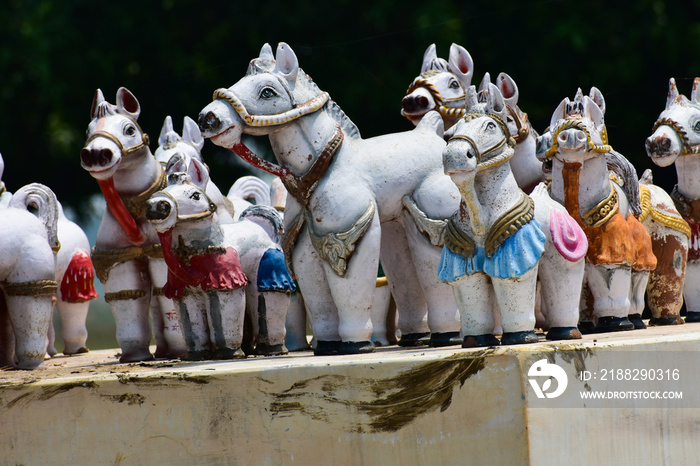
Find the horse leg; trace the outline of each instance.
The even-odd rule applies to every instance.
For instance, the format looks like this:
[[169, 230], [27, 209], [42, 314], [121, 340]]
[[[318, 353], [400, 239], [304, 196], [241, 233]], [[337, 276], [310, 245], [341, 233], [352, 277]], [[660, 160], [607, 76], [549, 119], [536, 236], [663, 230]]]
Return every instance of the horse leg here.
[[25, 369], [33, 369], [37, 367], [44, 361], [46, 354], [48, 330], [53, 310], [52, 296], [45, 295], [41, 296], [7, 295], [7, 304], [10, 320], [15, 331], [15, 341], [14, 356], [16, 368]]
[[629, 321], [628, 316], [630, 305], [631, 268], [627, 266], [616, 265], [618, 266], [594, 265], [586, 263], [586, 280], [591, 294], [593, 305], [593, 310], [597, 319], [597, 324], [594, 330], [595, 333], [629, 330], [634, 329], [634, 325]]
[[686, 322], [700, 322], [700, 285], [700, 261], [689, 261], [687, 264], [685, 282], [683, 290], [687, 313], [686, 318]]
[[362, 237], [355, 245], [355, 250], [347, 263], [344, 276], [339, 276], [325, 260], [322, 264], [338, 314], [339, 323], [338, 332], [343, 343], [339, 352], [346, 354], [354, 354], [375, 351], [371, 341], [372, 330], [371, 325], [371, 311], [375, 293], [381, 238], [381, 229], [377, 212], [375, 212], [372, 221]]
[[246, 302], [245, 286], [232, 290], [219, 290], [207, 292], [206, 297], [208, 304], [208, 320], [210, 341], [215, 350], [214, 355], [215, 359], [224, 359], [245, 358], [245, 353], [241, 350]]
[[479, 272], [469, 275], [460, 276], [455, 282], [449, 284], [453, 287], [455, 299], [459, 310], [462, 334], [464, 334], [463, 347], [476, 347], [495, 346], [500, 344], [499, 340], [493, 335], [494, 325], [494, 317], [493, 310], [495, 302], [495, 296], [490, 277], [484, 273]]
[[11, 322], [4, 292], [0, 288], [0, 367], [5, 366], [10, 366], [14, 365], [14, 353], [15, 341], [14, 330]]
[[635, 329], [642, 329], [646, 328], [641, 316], [645, 306], [645, 301], [644, 299], [650, 275], [649, 271], [632, 271], [631, 275], [630, 298], [630, 308], [628, 318], [633, 324]]
[[184, 359], [193, 361], [210, 359], [213, 357], [212, 346], [212, 338], [210, 332], [210, 325], [208, 321], [209, 301], [206, 295], [199, 288], [193, 289], [188, 288], [184, 295], [180, 298], [174, 300], [177, 309], [179, 325], [181, 326], [183, 337], [186, 347], [186, 354]]
[[539, 263], [538, 268], [541, 308], [545, 316], [546, 324], [549, 328], [546, 339], [553, 340], [580, 339], [581, 335], [577, 327], [579, 319], [579, 310], [585, 265], [585, 258], [573, 263], [560, 254], [549, 239], [545, 244], [545, 251]]
[[649, 322], [650, 325], [671, 325], [684, 323], [679, 314], [683, 303], [683, 286], [686, 279], [686, 269], [688, 249], [688, 242], [686, 236], [669, 228], [663, 228], [664, 235], [650, 233], [652, 244], [653, 252], [657, 259], [657, 267], [650, 273], [647, 288], [647, 300], [652, 316]]
[[285, 344], [289, 351], [297, 351], [308, 350], [310, 346], [307, 339], [306, 332], [307, 323], [306, 312], [306, 308], [303, 296], [298, 288], [290, 297], [290, 302], [287, 313], [285, 324], [286, 329]]
[[535, 314], [534, 310], [535, 302], [538, 265], [530, 270], [524, 275], [516, 280], [508, 279], [492, 278], [493, 288], [501, 315], [501, 323], [503, 330], [501, 344], [512, 344], [533, 343], [537, 342], [538, 338], [534, 331], [535, 321]]
[[58, 353], [58, 352], [55, 346], [56, 338], [56, 334], [53, 321], [53, 307], [52, 310], [52, 317], [49, 321], [49, 326], [47, 334], [47, 342], [46, 353], [52, 357]]
[[461, 344], [459, 314], [453, 293], [448, 284], [440, 282], [438, 278], [438, 271], [443, 248], [434, 246], [429, 241], [418, 229], [408, 213], [404, 211], [404, 219], [406, 223], [406, 233], [411, 250], [412, 264], [416, 272], [428, 306], [428, 326], [431, 332], [429, 344], [432, 347], [441, 347]]
[[389, 340], [387, 336], [387, 321], [389, 312], [389, 308], [391, 300], [391, 291], [387, 283], [381, 284], [378, 278], [377, 282], [374, 299], [372, 307], [372, 335], [371, 340], [376, 347], [389, 346]]
[[116, 264], [110, 269], [108, 277], [104, 284], [105, 300], [109, 303], [116, 325], [116, 338], [122, 352], [119, 362], [132, 362], [152, 360], [153, 356], [149, 349], [151, 334], [149, 319], [151, 285], [148, 276], [147, 264], [145, 260], [134, 260]]
[[[306, 229], [299, 234], [298, 241], [293, 253], [293, 265], [300, 290], [308, 290], [304, 294], [304, 302], [308, 311], [312, 331], [316, 344], [314, 351], [315, 355], [337, 354], [341, 346], [340, 342], [338, 313], [323, 269], [322, 260], [312, 244]], [[376, 271], [373, 276], [376, 282]]]
[[402, 336], [397, 344], [404, 347], [426, 345], [430, 335], [430, 330], [427, 323], [428, 315], [428, 307], [415, 268], [412, 263], [410, 255], [410, 249], [404, 226], [401, 221], [382, 222], [381, 243], [381, 257], [382, 267], [387, 278], [390, 290], [396, 302], [396, 307], [399, 311], [398, 326]]
[[86, 324], [86, 320], [89, 308], [89, 301], [71, 303], [58, 299], [56, 305], [62, 326], [61, 333], [64, 344], [63, 354], [67, 355], [85, 353], [89, 351], [86, 344], [88, 335]]
[[177, 358], [183, 356], [187, 353], [187, 347], [181, 330], [175, 305], [172, 300], [162, 295], [162, 288], [167, 281], [167, 266], [163, 259], [149, 259], [149, 270], [153, 286], [153, 293], [151, 304], [152, 331], [156, 342], [156, 352], [155, 357]]

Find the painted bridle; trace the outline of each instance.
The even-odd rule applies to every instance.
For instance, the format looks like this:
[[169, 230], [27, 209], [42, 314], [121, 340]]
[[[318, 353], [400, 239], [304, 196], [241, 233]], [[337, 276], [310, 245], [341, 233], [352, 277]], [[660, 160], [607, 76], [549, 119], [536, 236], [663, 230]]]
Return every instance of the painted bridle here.
[[107, 138], [116, 144], [120, 150], [122, 158], [139, 151], [150, 145], [150, 139], [147, 133], [145, 133], [134, 119], [126, 115], [120, 113], [119, 115], [126, 117], [130, 120], [141, 134], [142, 136], [141, 141], [133, 146], [125, 148], [122, 142], [114, 135], [109, 132], [101, 130], [96, 131], [89, 136], [85, 144], [85, 149], [94, 139], [101, 137]]
[[692, 145], [689, 140], [688, 134], [681, 124], [670, 118], [666, 117], [664, 118], [660, 118], [655, 122], [652, 131], [652, 135], [660, 126], [667, 126], [673, 130], [681, 141], [682, 149], [679, 155], [683, 155], [696, 154], [700, 153], [700, 144]]
[[[497, 143], [486, 149], [480, 151], [475, 140], [467, 135], [460, 134], [456, 134], [451, 137], [448, 142], [455, 140], [464, 140], [468, 142], [474, 150], [477, 161], [477, 169], [480, 170], [495, 166], [508, 160], [512, 157], [514, 153], [512, 149], [516, 144], [515, 140], [510, 134], [507, 124], [498, 114], [492, 113], [482, 113], [474, 112], [465, 115], [464, 121], [468, 122], [480, 117], [486, 117], [491, 119], [497, 123], [501, 128], [503, 136]], [[501, 151], [507, 145], [511, 150]]]
[[[435, 109], [442, 117], [451, 118], [460, 118], [466, 115], [466, 91], [460, 82], [460, 87], [463, 93], [457, 97], [444, 99], [435, 85], [429, 82], [427, 79], [442, 72], [438, 70], [431, 70], [423, 73], [412, 82], [406, 92], [406, 95], [409, 95], [417, 89], [422, 88], [426, 89], [431, 95], [436, 105]], [[454, 106], [445, 106], [452, 103], [461, 103], [462, 107]], [[402, 110], [403, 117], [411, 118]]]
[[607, 142], [607, 132], [605, 128], [601, 132], [601, 138], [604, 143], [599, 145], [592, 142], [590, 133], [585, 123], [579, 118], [568, 118], [563, 120], [560, 120], [552, 131], [552, 145], [545, 153], [545, 157], [552, 157], [555, 152], [559, 149], [558, 136], [562, 131], [569, 129], [577, 129], [586, 134], [588, 144], [592, 151], [598, 153], [607, 153], [613, 150], [611, 146]]

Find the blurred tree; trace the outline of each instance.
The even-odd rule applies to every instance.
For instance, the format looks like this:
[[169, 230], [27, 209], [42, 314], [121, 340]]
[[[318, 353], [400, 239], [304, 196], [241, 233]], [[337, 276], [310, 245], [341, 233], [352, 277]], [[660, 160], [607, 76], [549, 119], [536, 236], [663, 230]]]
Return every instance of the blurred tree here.
[[[111, 102], [119, 85], [127, 87], [139, 98], [142, 108], [141, 126], [152, 135], [152, 150], [166, 114], [179, 123], [186, 114], [195, 118], [216, 88], [233, 84], [243, 73], [264, 42], [287, 41], [297, 53], [302, 67], [336, 100], [367, 137], [410, 128], [410, 124], [400, 117], [400, 101], [409, 83], [419, 72], [423, 52], [430, 43], [437, 44], [439, 56], [447, 57], [451, 41], [467, 47], [475, 61], [475, 85], [484, 73], [508, 72], [519, 84], [522, 106], [540, 132], [548, 125], [551, 113], [562, 98], [595, 85], [604, 93], [609, 108], [606, 117], [612, 145], [636, 163], [639, 172], [652, 165], [644, 153], [643, 143], [664, 104], [668, 79], [674, 75], [682, 93], [689, 93], [693, 77], [700, 76], [700, 64], [691, 57], [700, 39], [700, 6], [690, 1], [647, 0], [615, 5], [599, 0], [587, 2], [501, 0], [497, 3], [481, 0], [471, 2], [392, 0], [317, 2], [310, 1], [206, 2], [184, 0], [99, 2], [83, 0], [8, 0], [0, 16], [0, 68], [5, 72], [0, 84], [0, 151], [6, 160], [5, 180], [11, 190], [34, 180], [52, 186], [63, 203], [81, 209], [90, 193], [98, 192], [96, 183], [80, 168], [79, 157], [93, 92], [100, 87]], [[207, 143], [203, 152], [216, 180], [224, 187], [251, 170], [227, 152]], [[654, 168], [657, 181], [668, 190], [674, 182], [674, 170]]]

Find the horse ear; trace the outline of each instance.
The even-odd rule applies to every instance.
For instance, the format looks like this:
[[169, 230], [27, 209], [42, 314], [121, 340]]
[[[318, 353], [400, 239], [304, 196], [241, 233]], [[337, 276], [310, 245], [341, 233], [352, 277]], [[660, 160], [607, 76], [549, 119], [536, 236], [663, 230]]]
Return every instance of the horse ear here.
[[171, 115], [167, 115], [165, 119], [159, 136], [158, 142], [159, 146], [162, 146], [168, 142], [167, 137], [168, 133], [174, 131], [172, 121]]
[[199, 187], [200, 189], [205, 190], [209, 179], [209, 173], [205, 165], [200, 161], [191, 157], [189, 166], [187, 172], [190, 176], [192, 180], [192, 183]]
[[274, 61], [274, 57], [272, 49], [269, 43], [265, 43], [262, 47], [259, 56], [259, 58], [263, 59], [272, 60]]
[[278, 45], [276, 57], [276, 66], [275, 71], [277, 71], [284, 75], [287, 80], [291, 83], [295, 83], [299, 69], [298, 60], [295, 54], [289, 45], [283, 42]]
[[204, 145], [204, 140], [198, 125], [194, 120], [185, 115], [183, 123], [183, 139], [193, 145], [200, 153]]
[[465, 88], [471, 85], [471, 82], [474, 70], [473, 61], [470, 55], [466, 49], [454, 43], [450, 46], [449, 63], [451, 67], [451, 71], [457, 76]]
[[584, 111], [584, 115], [587, 115], [591, 120], [599, 131], [602, 131], [605, 125], [604, 120], [604, 115], [602, 110], [597, 103], [590, 98], [586, 96], [583, 101]]
[[482, 91], [488, 89], [489, 85], [490, 83], [491, 85], [490, 73], [486, 72], [483, 77], [478, 87], [478, 91]]
[[699, 104], [700, 102], [700, 78], [696, 77], [693, 83], [693, 87], [691, 92], [691, 96], [690, 100], [695, 104]]
[[431, 69], [431, 63], [437, 59], [436, 49], [436, 45], [433, 43], [427, 48], [424, 54], [421, 69], [421, 73], [425, 72]]
[[185, 160], [183, 155], [179, 153], [174, 153], [168, 161], [165, 170], [167, 175], [171, 175], [175, 173], [182, 173], [186, 172], [187, 168], [185, 165]]
[[488, 105], [493, 113], [501, 115], [505, 109], [505, 101], [500, 91], [497, 86], [492, 83], [489, 83], [488, 88]]
[[555, 128], [558, 121], [566, 118], [565, 112], [567, 105], [572, 102], [567, 97], [562, 100], [553, 113], [550, 122], [549, 127], [552, 131]]
[[601, 91], [593, 85], [590, 90], [589, 96], [593, 101], [600, 109], [604, 115], [606, 110], [606, 105], [604, 97]]
[[93, 119], [96, 118], [96, 111], [99, 105], [100, 104], [105, 101], [104, 95], [100, 89], [97, 89], [94, 95], [92, 103], [90, 116], [92, 120]]
[[667, 97], [666, 105], [666, 109], [667, 109], [675, 102], [679, 95], [679, 94], [676, 83], [674, 78], [672, 77], [669, 81], [669, 89]]
[[119, 113], [124, 113], [129, 115], [135, 120], [137, 120], [139, 116], [141, 111], [139, 102], [136, 98], [129, 90], [124, 87], [120, 87], [117, 92], [117, 108]]
[[507, 104], [514, 108], [517, 105], [519, 97], [519, 91], [516, 83], [507, 73], [501, 72], [497, 78], [497, 84]]

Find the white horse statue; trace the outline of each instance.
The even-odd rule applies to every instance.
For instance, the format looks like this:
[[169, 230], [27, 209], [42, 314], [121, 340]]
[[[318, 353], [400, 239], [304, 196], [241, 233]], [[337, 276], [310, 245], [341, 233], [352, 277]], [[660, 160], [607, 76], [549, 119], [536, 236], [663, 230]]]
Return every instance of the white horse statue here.
[[[158, 233], [168, 270], [168, 280], [163, 290], [164, 295], [175, 300], [188, 349], [187, 356], [188, 360], [244, 358], [243, 345], [244, 316], [247, 310], [255, 334], [256, 354], [271, 355], [288, 353], [284, 345], [286, 315], [291, 293], [296, 287], [287, 270], [282, 252], [277, 244], [275, 234], [281, 230], [281, 219], [275, 210], [268, 206], [255, 206], [243, 213], [240, 222], [223, 224], [219, 222], [216, 205], [204, 192], [210, 179], [207, 168], [196, 159], [192, 159], [185, 173], [175, 166], [168, 172], [169, 186], [153, 195], [147, 203], [146, 216]], [[257, 214], [273, 225], [267, 230], [250, 218]]]
[[[86, 320], [89, 309], [89, 302], [98, 296], [94, 286], [95, 271], [90, 258], [90, 247], [88, 239], [84, 232], [80, 227], [65, 216], [62, 206], [58, 202], [57, 234], [61, 247], [56, 256], [56, 268], [55, 279], [58, 285], [55, 303], [61, 322], [61, 335], [64, 345], [63, 353], [68, 355], [88, 352], [87, 343], [88, 334], [86, 324]], [[13, 194], [6, 190], [2, 177], [4, 170], [4, 161], [0, 154], [0, 208], [8, 205]], [[55, 334], [52, 320], [51, 320], [48, 337], [47, 353], [52, 356], [58, 353], [55, 347]]]
[[[0, 365], [8, 365], [23, 369], [35, 369], [45, 360], [47, 341], [53, 307], [52, 299], [57, 293], [55, 253], [60, 247], [57, 235], [58, 206], [54, 193], [46, 186], [34, 183], [19, 189], [11, 198], [6, 208], [0, 209], [0, 301]], [[29, 205], [37, 209], [38, 217], [28, 210]]]
[[[639, 183], [633, 166], [622, 156], [609, 146], [604, 121], [605, 104], [601, 93], [595, 88], [587, 97], [579, 89], [574, 100], [564, 99], [553, 114], [550, 126], [552, 147], [545, 152], [545, 158], [551, 158], [552, 172], [551, 196], [564, 205], [582, 227], [589, 241], [589, 250], [587, 256], [585, 292], [582, 298], [582, 325], [587, 331], [602, 332], [625, 330], [645, 327], [640, 317], [644, 307], [644, 295], [648, 285], [648, 295], [653, 317], [650, 324], [665, 325], [679, 323], [678, 312], [681, 304], [679, 292], [685, 269], [685, 257], [681, 217], [671, 207], [670, 197], [660, 189], [650, 184]], [[664, 257], [661, 267], [657, 268], [657, 257]], [[650, 272], [654, 274], [654, 279], [650, 281]], [[594, 319], [588, 323], [591, 313]]]
[[[506, 104], [499, 90], [492, 83], [478, 95], [483, 105], [478, 112], [468, 114], [445, 134], [451, 136], [443, 154], [444, 170], [458, 187], [462, 196], [461, 209], [450, 219], [446, 232], [439, 278], [452, 285], [459, 308], [465, 347], [473, 347], [537, 342], [538, 338], [534, 331], [536, 284], [539, 277], [549, 327], [548, 339], [579, 339], [581, 335], [577, 328], [579, 313], [578, 307], [584, 270], [584, 257], [588, 244], [582, 230], [560, 205], [550, 199], [543, 184], [529, 197], [517, 184], [508, 162], [513, 156], [515, 143], [506, 122]], [[500, 311], [503, 333], [500, 341], [493, 335], [494, 323], [493, 310], [496, 306]]]
[[690, 227], [688, 259], [683, 293], [687, 309], [686, 322], [700, 322], [700, 176], [700, 123], [700, 78], [695, 78], [690, 99], [679, 93], [674, 79], [671, 78], [666, 106], [654, 125], [653, 133], [646, 141], [646, 151], [656, 165], [665, 167], [675, 163], [678, 181], [671, 194], [676, 207]]
[[[92, 120], [88, 126], [86, 143], [80, 154], [81, 164], [97, 181], [105, 198], [107, 207], [98, 231], [92, 258], [98, 277], [104, 285], [105, 299], [109, 304], [116, 322], [116, 336], [122, 352], [120, 362], [130, 362], [154, 359], [149, 347], [152, 333], [156, 342], [156, 357], [180, 357], [186, 353], [186, 347], [173, 302], [161, 294], [167, 277], [167, 267], [163, 259], [157, 234], [145, 217], [145, 205], [150, 196], [167, 185], [164, 168], [154, 157], [149, 148], [149, 139], [137, 122], [141, 110], [138, 100], [123, 86], [117, 92], [117, 104], [113, 105], [106, 101], [101, 90], [96, 90], [91, 111]], [[149, 327], [149, 312], [152, 323]]]
[[[417, 125], [427, 112], [434, 110], [441, 114], [446, 131], [466, 114], [475, 111], [478, 104], [474, 87], [471, 83], [474, 69], [472, 58], [464, 47], [454, 44], [450, 47], [449, 60], [437, 57], [435, 44], [431, 44], [425, 52], [420, 75], [411, 83], [402, 102], [402, 114]], [[505, 73], [500, 73], [496, 80], [496, 84], [505, 100], [507, 112], [505, 119], [516, 143], [514, 154], [510, 161], [512, 171], [518, 185], [528, 193], [539, 183], [545, 179], [542, 170], [542, 166], [535, 156], [536, 132], [529, 121], [528, 116], [518, 107], [519, 91], [515, 81]], [[486, 73], [479, 86], [479, 91], [486, 89], [491, 82], [489, 73]]]
[[[381, 245], [382, 263], [398, 307], [403, 345], [420, 344], [429, 330], [433, 346], [461, 343], [456, 305], [449, 287], [436, 279], [445, 220], [458, 208], [458, 190], [446, 179], [441, 166], [441, 152], [445, 142], [440, 138], [442, 121], [437, 114], [428, 117], [413, 131], [363, 140], [355, 126], [325, 92], [321, 91], [299, 67], [297, 58], [289, 46], [281, 42], [274, 58], [268, 45], [262, 49], [260, 57], [252, 61], [245, 77], [228, 89], [217, 89], [214, 101], [201, 111], [198, 121], [204, 137], [223, 147], [230, 148], [245, 160], [280, 177], [291, 194], [285, 210], [285, 247], [311, 316], [313, 332], [317, 340], [316, 354], [353, 353], [373, 351], [371, 315]], [[242, 133], [268, 136], [279, 165], [262, 160], [241, 143]]]

